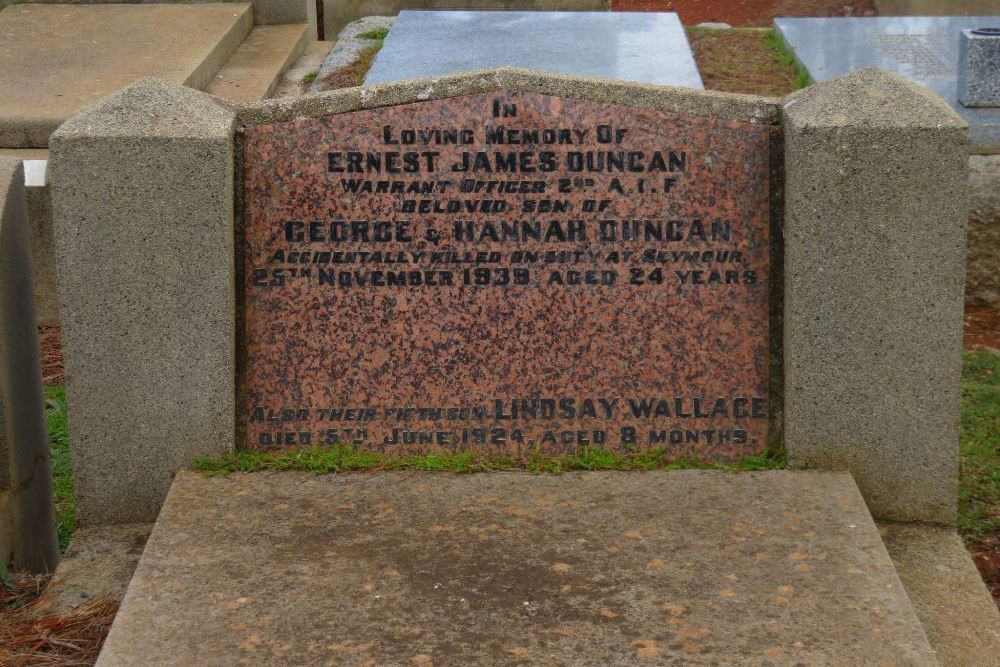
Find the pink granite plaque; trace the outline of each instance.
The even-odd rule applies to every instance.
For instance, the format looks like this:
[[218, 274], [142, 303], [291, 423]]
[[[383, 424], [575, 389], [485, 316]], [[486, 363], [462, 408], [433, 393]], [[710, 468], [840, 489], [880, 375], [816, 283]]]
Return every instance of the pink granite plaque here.
[[693, 453], [704, 459], [731, 460], [764, 450], [768, 433], [769, 184], [771, 127], [534, 94], [491, 93], [249, 127], [245, 136], [245, 371], [242, 377], [248, 449], [269, 449], [350, 443], [366, 449], [398, 454], [471, 449], [517, 455], [530, 452], [567, 453], [588, 445], [623, 453], [662, 448], [670, 457]]

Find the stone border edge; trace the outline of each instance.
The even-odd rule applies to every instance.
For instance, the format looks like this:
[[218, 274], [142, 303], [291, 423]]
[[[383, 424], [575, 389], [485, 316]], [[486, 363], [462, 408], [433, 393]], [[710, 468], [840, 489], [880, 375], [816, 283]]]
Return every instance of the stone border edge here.
[[403, 81], [308, 94], [297, 98], [271, 100], [243, 105], [238, 108], [236, 126], [242, 127], [350, 112], [504, 90], [550, 95], [587, 101], [654, 109], [667, 112], [713, 117], [722, 120], [739, 121], [779, 126], [781, 122], [782, 99], [757, 96], [610, 80], [516, 68], [503, 67], [485, 70], [477, 70], [439, 77]]

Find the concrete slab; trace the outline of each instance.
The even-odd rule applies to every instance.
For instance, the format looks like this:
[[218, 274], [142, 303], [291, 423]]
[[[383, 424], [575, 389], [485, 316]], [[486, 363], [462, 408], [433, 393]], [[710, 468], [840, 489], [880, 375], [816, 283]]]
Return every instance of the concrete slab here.
[[145, 75], [201, 89], [236, 49], [253, 24], [253, 10], [249, 3], [228, 4], [82, 5], [19, 4], [0, 11], [0, 60], [3, 64], [3, 75], [0, 79], [0, 146], [15, 148], [45, 148], [52, 131], [74, 112]]
[[795, 471], [731, 474], [702, 471], [662, 473], [578, 473], [555, 476], [508, 473], [465, 475], [408, 472], [318, 476], [307, 473], [260, 473], [211, 478], [182, 470], [174, 482], [98, 663], [99, 667], [126, 665], [317, 665], [429, 665], [528, 664], [565, 665], [686, 664], [932, 665], [937, 663], [856, 487], [848, 474]]
[[334, 43], [329, 41], [310, 41], [300, 56], [284, 73], [281, 81], [272, 94], [273, 98], [286, 97], [298, 97], [308, 90], [312, 82], [305, 78], [309, 74], [316, 75], [327, 55], [333, 47]]
[[1000, 108], [967, 108], [957, 100], [959, 40], [961, 30], [982, 27], [1000, 28], [1000, 15], [971, 17], [894, 16], [845, 18], [779, 18], [774, 21], [777, 32], [816, 81], [823, 81], [869, 66], [877, 66], [897, 73], [931, 90], [947, 102], [969, 124], [973, 152], [987, 154], [1000, 152]]
[[304, 51], [308, 42], [308, 24], [302, 23], [257, 26], [247, 36], [245, 40], [207, 86], [205, 91], [237, 103], [256, 101], [268, 98], [280, 82], [283, 73]]
[[120, 524], [79, 529], [74, 535], [39, 604], [47, 613], [64, 614], [99, 597], [104, 597], [119, 603], [123, 599], [153, 524]]
[[879, 529], [901, 580], [941, 664], [950, 667], [1000, 667], [1000, 613], [961, 539], [953, 529], [917, 524], [879, 523]]
[[636, 82], [704, 88], [682, 25], [676, 13], [474, 11], [402, 11], [396, 20], [364, 83], [370, 84], [421, 77], [431, 77], [471, 70], [508, 66]]

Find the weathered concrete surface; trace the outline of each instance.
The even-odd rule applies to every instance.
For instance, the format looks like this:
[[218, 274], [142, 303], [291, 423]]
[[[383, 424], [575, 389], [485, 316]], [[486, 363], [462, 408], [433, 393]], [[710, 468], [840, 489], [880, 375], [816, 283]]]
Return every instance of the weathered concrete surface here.
[[234, 436], [235, 312], [233, 225], [233, 109], [211, 95], [153, 80], [141, 80], [69, 120], [53, 135], [50, 164], [71, 439], [78, 517], [81, 525], [150, 521], [154, 519], [176, 470], [198, 458], [232, 451]]
[[0, 563], [35, 572], [52, 572], [58, 563], [58, 545], [56, 540], [51, 479], [51, 465], [44, 414], [39, 353], [31, 278], [31, 259], [23, 169], [21, 161], [0, 157]]
[[866, 69], [807, 89], [785, 102], [785, 292], [784, 296], [785, 440], [791, 466], [852, 471], [873, 515], [882, 519], [953, 523], [956, 511], [968, 160], [967, 128], [945, 103], [925, 89], [882, 70]]
[[253, 10], [249, 4], [64, 5], [15, 5], [0, 11], [0, 61], [3, 65], [3, 75], [0, 79], [0, 147], [45, 147], [53, 130], [75, 112], [141, 77], [150, 76], [201, 89], [232, 54], [253, 25]]
[[968, 226], [966, 293], [965, 298], [968, 304], [1000, 308], [1000, 156], [971, 156], [969, 182], [970, 208]]
[[303, 23], [268, 25], [255, 27], [236, 51], [205, 88], [207, 92], [235, 103], [257, 101], [268, 98], [281, 81], [282, 74], [302, 53], [308, 43], [308, 25]]
[[936, 661], [850, 475], [801, 471], [732, 474], [698, 471], [667, 473], [579, 473], [551, 476], [505, 473], [466, 475], [409, 472], [318, 476], [307, 473], [260, 473], [211, 478], [187, 471], [179, 473], [149, 541], [98, 664], [102, 667], [125, 665], [506, 664], [629, 665], [648, 661], [656, 664], [827, 665], [879, 664], [932, 665]]
[[64, 614], [99, 597], [104, 597], [119, 603], [123, 599], [153, 524], [122, 524], [78, 529], [74, 535], [39, 603], [47, 613]]
[[953, 529], [915, 524], [879, 523], [879, 530], [910, 600], [942, 665], [958, 667], [994, 667], [1000, 664], [1000, 613], [960, 538]]

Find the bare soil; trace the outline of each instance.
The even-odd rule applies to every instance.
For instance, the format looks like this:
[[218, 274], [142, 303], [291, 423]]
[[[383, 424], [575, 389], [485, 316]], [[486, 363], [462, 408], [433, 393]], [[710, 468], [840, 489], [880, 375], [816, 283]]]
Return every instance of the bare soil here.
[[332, 72], [323, 77], [324, 90], [328, 90], [353, 87], [361, 84], [372, 65], [378, 52], [378, 48], [369, 47], [362, 52], [355, 61], [348, 65]]
[[966, 350], [987, 349], [1000, 352], [1000, 309], [993, 309], [985, 307], [967, 307], [965, 312], [964, 333], [964, 346]]
[[768, 43], [769, 33], [765, 31], [712, 30], [701, 29], [689, 31], [688, 37], [706, 89], [769, 96], [783, 96], [795, 90], [795, 70], [791, 64], [780, 60], [777, 53]]
[[774, 17], [791, 16], [818, 17], [841, 16], [875, 16], [874, 0], [612, 0], [611, 8], [616, 11], [676, 11], [684, 25], [694, 25], [704, 22], [724, 22], [733, 26], [748, 27], [771, 27]]
[[995, 602], [1000, 608], [1000, 534], [981, 539], [976, 545], [969, 548], [970, 553], [983, 579], [993, 596]]
[[41, 356], [42, 378], [43, 386], [60, 386], [65, 384], [61, 343], [61, 333], [59, 327], [39, 327], [39, 341]]

